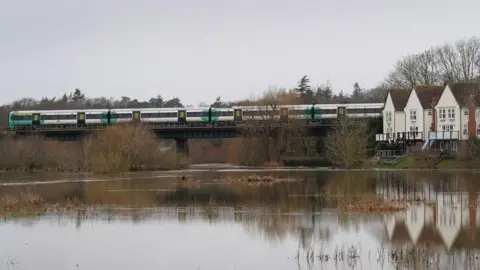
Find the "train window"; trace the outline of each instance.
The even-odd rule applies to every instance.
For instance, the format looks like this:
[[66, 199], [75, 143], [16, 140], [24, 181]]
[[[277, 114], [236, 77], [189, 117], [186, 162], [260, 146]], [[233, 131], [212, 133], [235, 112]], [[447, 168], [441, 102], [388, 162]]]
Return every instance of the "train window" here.
[[42, 120], [58, 120], [58, 115], [41, 115], [40, 118]]
[[173, 118], [177, 117], [177, 113], [175, 112], [163, 112], [159, 113], [143, 113], [141, 114], [141, 118]]
[[32, 115], [12, 115], [11, 118], [12, 121], [25, 121], [32, 120]]
[[204, 111], [200, 112], [187, 112], [186, 115], [188, 117], [204, 117], [208, 116], [208, 112], [203, 112]]
[[86, 117], [86, 119], [102, 119], [107, 117], [103, 117], [102, 114], [87, 114]]
[[217, 117], [224, 116], [233, 116], [233, 111], [212, 111], [212, 116], [219, 116]]
[[295, 110], [290, 110], [289, 113], [291, 115], [310, 115], [311, 111], [310, 110], [302, 109], [299, 109]]
[[243, 111], [243, 116], [260, 116], [264, 115], [262, 111]]
[[75, 115], [58, 115], [58, 119], [61, 120], [74, 120], [78, 117]]
[[315, 108], [314, 111], [315, 114], [336, 114], [337, 112], [337, 110], [335, 109], [321, 109]]
[[131, 119], [132, 117], [132, 113], [112, 113], [111, 116], [111, 118], [118, 119]]
[[366, 110], [363, 108], [356, 108], [354, 109], [347, 109], [347, 114], [362, 114], [366, 113]]

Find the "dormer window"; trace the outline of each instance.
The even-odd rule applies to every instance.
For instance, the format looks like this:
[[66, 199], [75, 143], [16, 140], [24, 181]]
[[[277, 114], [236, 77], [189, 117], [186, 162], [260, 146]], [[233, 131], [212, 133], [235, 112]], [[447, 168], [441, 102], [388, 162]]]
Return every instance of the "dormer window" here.
[[412, 121], [416, 121], [416, 110], [410, 110], [410, 120]]

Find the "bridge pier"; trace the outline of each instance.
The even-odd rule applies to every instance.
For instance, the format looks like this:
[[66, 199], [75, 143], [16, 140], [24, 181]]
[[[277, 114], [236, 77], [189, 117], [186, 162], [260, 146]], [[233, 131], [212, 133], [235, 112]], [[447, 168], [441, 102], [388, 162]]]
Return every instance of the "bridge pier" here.
[[175, 138], [175, 142], [177, 151], [183, 152], [183, 153], [188, 155], [189, 152], [188, 147], [188, 139], [184, 138]]

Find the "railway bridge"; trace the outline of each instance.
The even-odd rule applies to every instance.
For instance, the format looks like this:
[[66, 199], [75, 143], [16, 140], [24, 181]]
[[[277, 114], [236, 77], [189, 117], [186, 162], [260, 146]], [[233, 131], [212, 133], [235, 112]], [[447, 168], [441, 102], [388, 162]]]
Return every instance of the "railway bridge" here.
[[[226, 122], [208, 123], [141, 123], [142, 127], [153, 131], [159, 139], [174, 139], [178, 149], [184, 151], [188, 151], [187, 143], [189, 139], [216, 139], [242, 137], [246, 135], [248, 131], [259, 127], [271, 129], [273, 131], [284, 128], [290, 124], [280, 121], [275, 121], [267, 124]], [[0, 131], [4, 134], [10, 134], [20, 136], [39, 136], [48, 140], [71, 141], [78, 141], [91, 134], [105, 131], [110, 125], [82, 125], [73, 124], [69, 125], [46, 125], [17, 128], [0, 127]], [[299, 122], [294, 127], [305, 129], [308, 136], [322, 137], [326, 135], [329, 129], [338, 123], [338, 119], [321, 119], [323, 120], [308, 121], [296, 120]]]
[[366, 104], [325, 104], [303, 105], [283, 105], [276, 108], [252, 106], [225, 108], [161, 108], [131, 109], [71, 110], [21, 111], [10, 112], [8, 116], [8, 128], [3, 128], [3, 133], [11, 133], [22, 136], [37, 135], [46, 139], [67, 140], [82, 140], [85, 135], [104, 131], [107, 127], [129, 123], [142, 126], [153, 131], [160, 139], [174, 139], [178, 148], [187, 151], [187, 139], [208, 138], [227, 138], [242, 137], [249, 133], [249, 135], [264, 136], [265, 132], [248, 132], [257, 129], [270, 131], [274, 133], [286, 127], [290, 128], [306, 129], [309, 136], [321, 137], [326, 135], [329, 128], [338, 124], [339, 119], [350, 118], [356, 118], [371, 119], [380, 117], [383, 104]]

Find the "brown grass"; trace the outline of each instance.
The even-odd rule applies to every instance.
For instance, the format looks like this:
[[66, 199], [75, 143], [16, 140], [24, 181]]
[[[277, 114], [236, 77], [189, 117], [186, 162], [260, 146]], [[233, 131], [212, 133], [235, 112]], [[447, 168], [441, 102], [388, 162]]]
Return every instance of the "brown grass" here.
[[388, 213], [393, 212], [404, 211], [408, 208], [405, 204], [395, 201], [387, 201], [377, 198], [375, 194], [366, 194], [361, 196], [353, 203], [346, 201], [339, 200], [338, 208], [345, 212], [357, 212], [380, 213]]
[[6, 212], [13, 211], [19, 211], [32, 210], [40, 207], [43, 203], [43, 199], [39, 196], [30, 192], [20, 193], [20, 196], [6, 195], [0, 197], [0, 209]]

